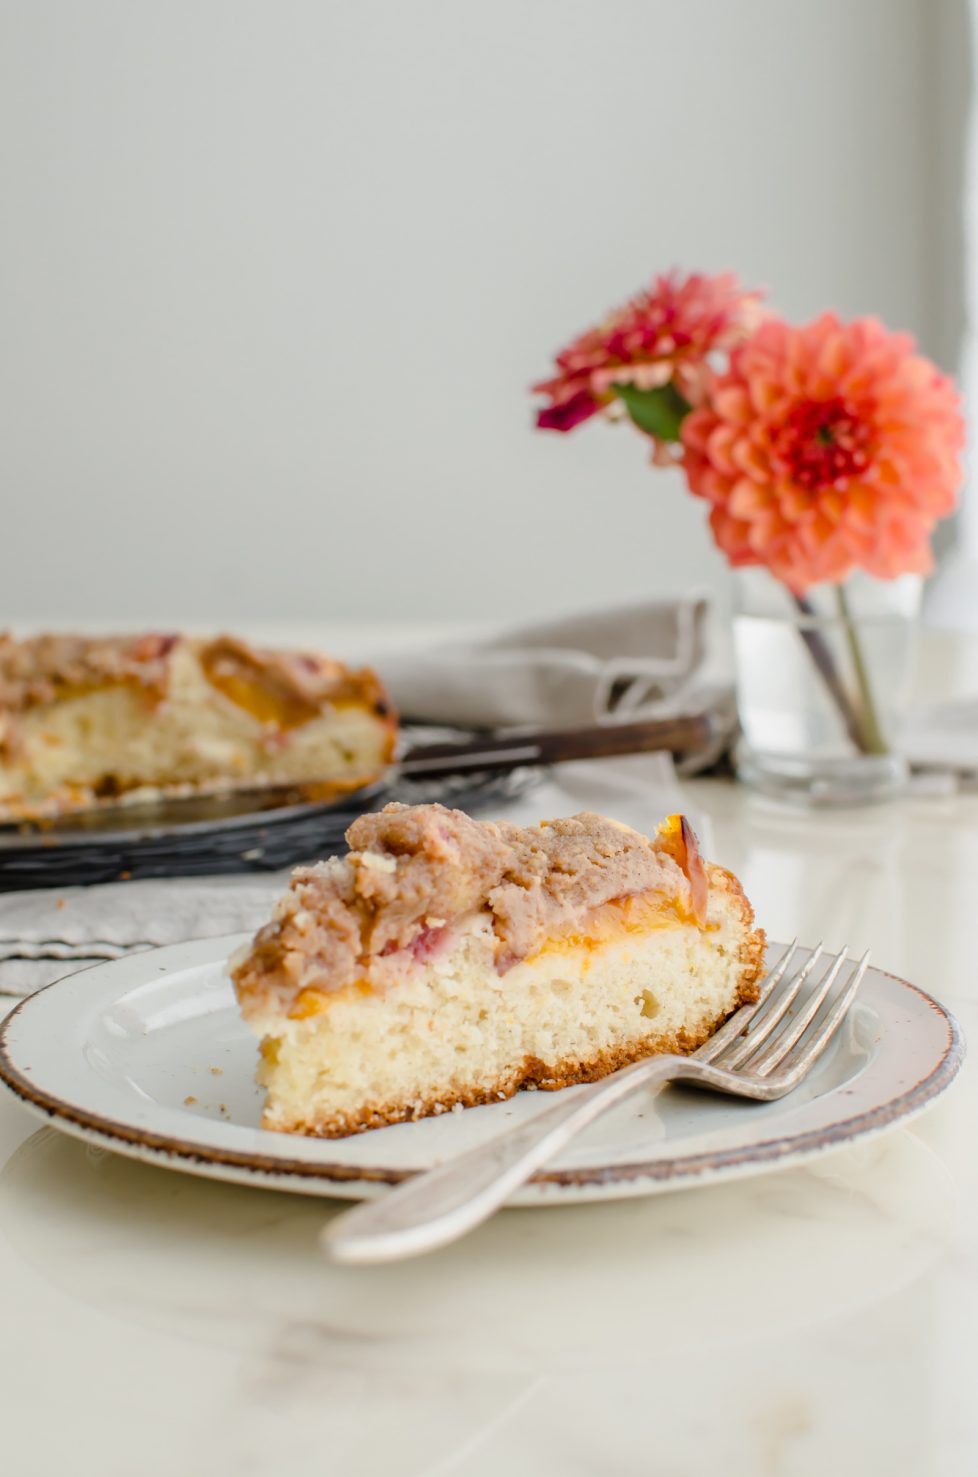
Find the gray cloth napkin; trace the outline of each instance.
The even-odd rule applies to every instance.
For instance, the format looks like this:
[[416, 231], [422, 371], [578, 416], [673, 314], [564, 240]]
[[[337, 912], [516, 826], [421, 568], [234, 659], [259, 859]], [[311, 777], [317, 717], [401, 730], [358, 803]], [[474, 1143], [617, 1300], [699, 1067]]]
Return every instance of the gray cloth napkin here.
[[374, 659], [391, 691], [397, 708], [407, 717], [464, 726], [507, 727], [531, 726], [566, 727], [673, 715], [702, 709], [701, 685], [707, 652], [708, 602], [700, 596], [635, 604], [518, 628], [487, 641], [376, 655]]

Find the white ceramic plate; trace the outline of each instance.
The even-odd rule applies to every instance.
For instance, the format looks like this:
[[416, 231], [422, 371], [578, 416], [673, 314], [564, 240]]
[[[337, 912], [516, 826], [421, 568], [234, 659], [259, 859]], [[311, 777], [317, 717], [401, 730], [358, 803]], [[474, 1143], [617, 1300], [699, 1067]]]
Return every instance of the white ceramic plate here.
[[[506, 1102], [328, 1142], [260, 1130], [261, 1095], [253, 1080], [257, 1043], [240, 1020], [223, 965], [243, 935], [176, 945], [101, 965], [51, 986], [19, 1004], [0, 1031], [0, 1077], [32, 1109], [68, 1133], [143, 1161], [210, 1177], [300, 1193], [360, 1198], [454, 1154], [545, 1108], [550, 1095], [526, 1091]], [[964, 1049], [955, 1021], [938, 1003], [909, 983], [871, 969], [839, 1039], [802, 1088], [778, 1103], [758, 1104], [677, 1088], [633, 1098], [603, 1118], [512, 1200], [531, 1205], [640, 1195], [748, 1174], [808, 1158], [875, 1132], [921, 1111], [948, 1086], [960, 1066]]]

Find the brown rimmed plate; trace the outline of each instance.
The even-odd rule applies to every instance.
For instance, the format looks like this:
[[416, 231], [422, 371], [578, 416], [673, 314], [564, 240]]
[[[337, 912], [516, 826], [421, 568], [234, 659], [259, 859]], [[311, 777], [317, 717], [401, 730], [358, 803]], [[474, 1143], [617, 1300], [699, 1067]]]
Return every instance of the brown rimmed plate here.
[[[362, 1198], [481, 1140], [546, 1105], [547, 1095], [525, 1091], [509, 1101], [329, 1142], [261, 1130], [261, 1097], [253, 1079], [257, 1045], [238, 1014], [224, 964], [244, 935], [181, 944], [106, 963], [59, 982], [20, 1003], [0, 1029], [0, 1078], [34, 1112], [69, 1134], [148, 1163], [214, 1178], [306, 1194]], [[904, 1122], [926, 1108], [950, 1085], [965, 1053], [957, 1024], [944, 1007], [913, 984], [872, 968], [836, 1044], [798, 1091], [777, 1103], [759, 1104], [676, 1089], [630, 1100], [605, 1117], [513, 1198], [514, 1204], [541, 1205], [642, 1195], [751, 1174], [805, 1160]]]

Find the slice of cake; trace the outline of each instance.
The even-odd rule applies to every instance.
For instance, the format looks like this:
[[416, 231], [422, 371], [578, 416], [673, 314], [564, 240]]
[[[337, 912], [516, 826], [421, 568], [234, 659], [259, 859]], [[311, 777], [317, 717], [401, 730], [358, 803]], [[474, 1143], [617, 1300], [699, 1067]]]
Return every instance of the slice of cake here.
[[391, 806], [356, 820], [347, 833], [350, 854], [298, 870], [272, 921], [230, 963], [242, 1015], [261, 1038], [260, 1080], [267, 1090], [264, 1127], [331, 1137], [508, 1097], [523, 1087], [555, 1088], [596, 1078], [654, 1052], [695, 1050], [738, 1006], [756, 997], [765, 944], [740, 885], [730, 873], [702, 861], [686, 819], [673, 815], [652, 840], [610, 819], [587, 813], [527, 828], [478, 821], [440, 806]]
[[110, 798], [191, 792], [268, 784], [314, 782], [332, 791], [359, 787], [377, 777], [392, 756], [397, 725], [380, 682], [370, 669], [352, 670], [319, 653], [260, 650], [228, 635], [209, 640], [167, 635], [101, 638], [49, 634], [23, 640], [0, 634], [0, 820], [56, 815]]

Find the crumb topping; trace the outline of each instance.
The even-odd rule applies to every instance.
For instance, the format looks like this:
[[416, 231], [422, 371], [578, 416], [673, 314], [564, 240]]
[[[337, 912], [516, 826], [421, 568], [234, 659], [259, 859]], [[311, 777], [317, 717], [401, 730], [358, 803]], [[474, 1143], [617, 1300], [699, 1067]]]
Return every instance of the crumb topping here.
[[270, 991], [283, 1002], [304, 988], [335, 990], [369, 975], [372, 962], [409, 950], [412, 958], [424, 959], [442, 930], [472, 915], [485, 915], [495, 935], [497, 968], [504, 970], [533, 951], [540, 941], [601, 904], [640, 893], [658, 892], [700, 914], [704, 873], [690, 828], [677, 816], [652, 840], [615, 821], [587, 812], [525, 828], [506, 822], [482, 822], [439, 805], [409, 806], [395, 804], [355, 820], [347, 832], [350, 854], [295, 871], [289, 892], [278, 902], [273, 921], [259, 932], [252, 945], [232, 966], [238, 988]]
[[59, 634], [45, 634], [18, 640], [8, 633], [0, 632], [0, 709], [15, 712], [56, 700], [64, 694], [124, 681], [133, 681], [151, 693], [160, 694], [165, 690], [168, 655], [179, 638], [173, 635], [153, 633], [137, 636], [93, 637]]
[[378, 700], [383, 693], [372, 671], [351, 669], [322, 653], [254, 647], [234, 636], [222, 635], [206, 641], [162, 633], [100, 637], [50, 633], [20, 639], [0, 631], [0, 709], [15, 712], [56, 700], [64, 695], [128, 680], [156, 694], [165, 693], [169, 658], [174, 648], [181, 643], [195, 647], [207, 676], [261, 682], [271, 693], [317, 713], [324, 702], [363, 697], [367, 687], [375, 688]]

